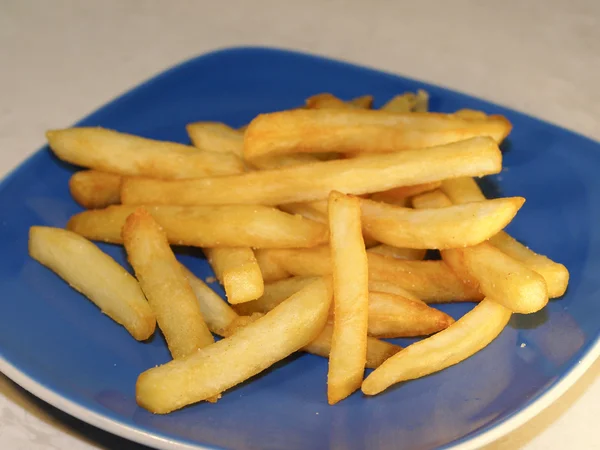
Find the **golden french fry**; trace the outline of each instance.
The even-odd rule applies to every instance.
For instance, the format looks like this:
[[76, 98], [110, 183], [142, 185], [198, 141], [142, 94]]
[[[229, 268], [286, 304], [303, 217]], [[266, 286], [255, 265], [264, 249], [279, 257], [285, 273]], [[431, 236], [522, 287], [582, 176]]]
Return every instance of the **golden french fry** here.
[[292, 154], [269, 156], [252, 160], [250, 164], [254, 168], [262, 170], [273, 170], [309, 164], [321, 161], [316, 155], [310, 154], [303, 154], [299, 153], [297, 154]]
[[177, 179], [236, 174], [244, 171], [243, 161], [233, 154], [221, 154], [214, 152], [201, 151], [193, 147], [171, 142], [158, 141], [100, 128], [88, 128], [82, 127], [48, 131], [46, 135], [51, 149], [60, 159], [73, 164], [101, 171], [124, 175], [171, 179]]
[[490, 238], [489, 242], [507, 255], [519, 261], [543, 277], [547, 284], [548, 294], [550, 298], [554, 298], [562, 296], [566, 291], [569, 281], [569, 272], [564, 265], [555, 262], [543, 255], [534, 252], [524, 245], [520, 243], [505, 232], [503, 231]]
[[460, 362], [473, 355], [485, 347], [499, 335], [508, 322], [511, 316], [511, 311], [503, 306], [485, 298], [472, 310], [446, 329], [424, 340], [414, 343], [388, 359], [365, 379], [362, 385], [362, 392], [367, 395], [376, 395], [396, 383], [403, 381], [419, 378], [444, 369]]
[[306, 109], [355, 109], [358, 108], [349, 102], [347, 103], [340, 99], [329, 93], [322, 93], [309, 97], [306, 101]]
[[520, 197], [511, 197], [453, 206], [437, 209], [409, 209], [365, 199], [360, 200], [364, 230], [379, 242], [398, 247], [429, 249], [445, 249], [475, 245], [488, 239], [506, 226], [513, 218], [525, 200]]
[[252, 249], [249, 247], [218, 247], [216, 248], [205, 248], [204, 252], [217, 278], [224, 288], [229, 302], [233, 304], [247, 302], [258, 298], [263, 295], [264, 288], [264, 284], [261, 271]]
[[429, 94], [427, 91], [420, 89], [417, 90], [415, 105], [414, 103], [413, 110], [415, 112], [427, 112], [429, 108]]
[[434, 182], [410, 186], [407, 186], [396, 188], [371, 195], [371, 200], [393, 204], [397, 204], [399, 206], [407, 206], [407, 198], [437, 189], [441, 186], [441, 181]]
[[[285, 248], [308, 247], [327, 242], [327, 227], [321, 224], [282, 212], [275, 208], [258, 205], [243, 205], [188, 207], [160, 205], [146, 207], [165, 232], [171, 244], [204, 247], [244, 247], [263, 248], [268, 247]], [[120, 230], [126, 219], [137, 207], [130, 205], [114, 205], [102, 210], [85, 211], [74, 216], [69, 220], [67, 228], [90, 239], [121, 244]], [[237, 222], [240, 226], [231, 226]]]
[[144, 208], [140, 207], [128, 217], [123, 228], [123, 239], [127, 255], [142, 289], [157, 319], [158, 324], [165, 337], [169, 350], [174, 358], [181, 358], [193, 353], [198, 349], [212, 344], [214, 340], [202, 316], [198, 301], [180, 265], [177, 261], [161, 228]]
[[[544, 277], [548, 288], [548, 294], [550, 298], [554, 298], [562, 296], [566, 290], [569, 280], [569, 273], [567, 269], [564, 265], [555, 262], [543, 255], [538, 254], [533, 251], [513, 238], [505, 232], [502, 231], [489, 239], [491, 243], [509, 256], [521, 262]], [[445, 180], [442, 185], [442, 189], [447, 196], [456, 204], [478, 201], [485, 198], [476, 182], [471, 178], [466, 177], [453, 180]]]
[[254, 252], [261, 271], [264, 282], [267, 283], [276, 281], [287, 278], [291, 276], [291, 274], [281, 267], [281, 265], [274, 261], [269, 252], [266, 252], [260, 249], [256, 249]]
[[442, 145], [480, 136], [488, 136], [499, 143], [507, 136], [511, 128], [510, 124], [504, 117], [492, 116], [482, 119], [465, 119], [452, 115], [436, 113], [391, 113], [379, 110], [341, 109], [307, 109], [303, 110], [285, 111], [259, 115], [250, 124], [244, 135], [244, 158], [250, 161], [262, 157], [293, 153], [335, 152], [340, 153], [372, 153], [395, 152], [410, 149], [418, 149]]
[[453, 205], [453, 203], [441, 190], [437, 189], [432, 191], [418, 195], [412, 198], [412, 204], [413, 208], [418, 209], [430, 209], [447, 208]]
[[333, 281], [333, 304], [334, 308], [332, 336], [327, 385], [328, 403], [332, 405], [342, 400], [361, 387], [366, 362], [367, 346], [367, 332], [369, 320], [368, 263], [361, 228], [361, 206], [358, 198], [347, 196], [336, 191], [332, 191], [329, 197], [328, 215], [330, 231], [330, 246]]
[[29, 252], [30, 256], [57, 274], [73, 288], [84, 295], [100, 308], [102, 312], [121, 325], [137, 340], [145, 340], [153, 334], [156, 326], [156, 319], [137, 281], [127, 271], [90, 241], [72, 232], [58, 228], [34, 226], [29, 229]]
[[489, 116], [485, 113], [481, 111], [470, 109], [461, 109], [456, 111], [453, 115], [463, 118], [470, 119], [484, 119], [488, 117]]
[[164, 414], [217, 395], [257, 374], [313, 341], [325, 326], [332, 295], [330, 281], [321, 278], [300, 291], [261, 318], [241, 329], [231, 336], [221, 340], [186, 357], [149, 370], [141, 374], [136, 383], [136, 398], [139, 405], [154, 413]]
[[192, 143], [196, 147], [202, 150], [223, 153], [228, 153], [233, 154], [239, 157], [243, 157], [243, 133], [228, 126], [222, 123], [216, 122], [196, 122], [187, 124], [186, 129]]
[[391, 99], [380, 108], [383, 111], [394, 113], [407, 113], [413, 111], [416, 105], [417, 101], [417, 96], [411, 92], [407, 92], [403, 94], [397, 95]]
[[388, 293], [376, 292], [369, 292], [368, 317], [368, 334], [374, 337], [385, 338], [409, 337], [430, 335], [446, 328], [454, 322], [453, 318], [443, 312], [431, 307], [420, 301], [415, 301], [408, 298]]
[[316, 202], [294, 202], [296, 203], [291, 203], [280, 205], [279, 209], [290, 214], [296, 214], [319, 223], [328, 224], [328, 220], [327, 215], [312, 206], [311, 203], [318, 203]]
[[[368, 336], [367, 340], [366, 363], [365, 367], [373, 369], [378, 367], [387, 359], [402, 350], [402, 347]], [[317, 338], [301, 349], [312, 354], [328, 358], [331, 350], [331, 345], [333, 333], [333, 325], [327, 323]]]
[[224, 331], [230, 328], [234, 322], [238, 319], [238, 314], [218, 295], [208, 286], [202, 280], [197, 277], [188, 269], [185, 266], [181, 265], [183, 272], [189, 283], [191, 288], [199, 303], [201, 313], [210, 331], [216, 334], [223, 335]]
[[296, 276], [279, 280], [265, 285], [263, 295], [258, 299], [248, 302], [237, 304], [233, 306], [236, 312], [241, 315], [251, 315], [254, 313], [265, 313], [271, 310], [276, 306], [294, 294], [318, 279], [316, 276]]
[[427, 251], [423, 249], [416, 249], [395, 247], [385, 244], [381, 244], [369, 248], [368, 252], [372, 253], [376, 253], [385, 256], [406, 260], [423, 260]]
[[502, 157], [497, 145], [491, 138], [479, 137], [437, 147], [386, 154], [372, 155], [368, 158], [326, 161], [312, 164], [275, 170], [253, 172], [240, 175], [188, 180], [160, 180], [137, 178], [124, 178], [121, 191], [121, 199], [124, 204], [161, 204], [184, 205], [254, 204], [277, 205], [287, 203], [325, 199], [331, 190], [336, 189], [351, 194], [363, 194], [381, 191], [396, 187], [426, 183], [460, 176], [476, 176], [500, 172], [502, 164]]
[[526, 314], [537, 312], [547, 304], [548, 300], [547, 286], [543, 277], [522, 263], [510, 257], [489, 243], [482, 243], [478, 245], [466, 248], [458, 248], [444, 251], [443, 260], [454, 269], [457, 265], [463, 267], [478, 284], [478, 288], [486, 298], [497, 302], [514, 312]]
[[[369, 264], [369, 282], [377, 281], [391, 283], [407, 290], [426, 303], [440, 303], [458, 301], [480, 301], [483, 297], [478, 290], [462, 282], [448, 266], [442, 261], [414, 261], [402, 260], [373, 253], [367, 252]], [[331, 273], [331, 261], [329, 249], [325, 245], [306, 249], [269, 249], [264, 251], [288, 272], [297, 276], [323, 276]]]
[[369, 292], [378, 292], [392, 294], [411, 300], [417, 302], [426, 303], [416, 296], [416, 295], [394, 283], [379, 280], [375, 280], [371, 279], [369, 282]]
[[120, 203], [120, 187], [122, 178], [120, 175], [90, 170], [77, 171], [72, 175], [69, 181], [69, 186], [70, 192], [76, 202], [85, 208], [90, 209], [103, 208], [111, 205]]
[[373, 100], [373, 96], [369, 95], [363, 95], [365, 96], [361, 96], [354, 98], [347, 102], [349, 104], [353, 106], [357, 107], [361, 109], [370, 109], [372, 108]]

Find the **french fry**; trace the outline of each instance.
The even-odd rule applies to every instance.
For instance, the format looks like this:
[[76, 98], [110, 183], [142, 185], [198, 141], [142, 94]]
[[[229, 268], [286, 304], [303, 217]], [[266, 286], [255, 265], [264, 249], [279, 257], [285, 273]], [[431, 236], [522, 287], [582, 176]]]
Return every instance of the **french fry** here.
[[228, 126], [222, 123], [216, 122], [195, 122], [187, 125], [186, 129], [192, 143], [196, 147], [202, 150], [223, 153], [228, 153], [233, 154], [241, 158], [243, 157], [243, 133]]
[[333, 303], [334, 307], [333, 326], [327, 385], [328, 403], [332, 405], [342, 400], [361, 387], [366, 362], [367, 346], [367, 332], [369, 319], [368, 264], [361, 228], [361, 206], [358, 199], [333, 191], [329, 197], [328, 217], [330, 230], [330, 246], [333, 281]]
[[320, 153], [325, 152], [348, 153], [375, 153], [396, 152], [409, 149], [418, 149], [442, 145], [480, 136], [488, 136], [499, 143], [509, 134], [512, 125], [502, 116], [490, 116], [483, 119], [466, 119], [451, 115], [436, 113], [391, 113], [379, 110], [341, 109], [307, 109], [303, 110], [285, 111], [259, 115], [250, 124], [244, 135], [244, 158], [250, 161], [262, 157], [293, 153]]
[[415, 295], [409, 291], [401, 287], [394, 283], [385, 281], [371, 279], [369, 282], [369, 291], [377, 293], [378, 292], [391, 294], [399, 296], [416, 302], [420, 302], [426, 304], [422, 300]]
[[416, 249], [395, 247], [384, 244], [379, 245], [375, 246], [368, 249], [368, 252], [372, 253], [376, 253], [381, 255], [395, 258], [405, 260], [423, 260], [426, 254], [426, 250], [422, 249]]
[[434, 210], [426, 209], [415, 210], [364, 199], [360, 200], [364, 230], [377, 241], [397, 247], [428, 249], [445, 249], [475, 245], [488, 239], [506, 226], [513, 218], [525, 200], [519, 196], [451, 206]]
[[310, 220], [320, 223], [324, 224], [328, 224], [328, 220], [327, 215], [312, 206], [311, 203], [318, 203], [316, 202], [294, 202], [296, 203], [291, 203], [280, 205], [279, 209], [290, 214], [297, 214]]
[[[369, 282], [377, 281], [391, 283], [403, 288], [427, 303], [441, 303], [457, 301], [480, 301], [483, 297], [478, 290], [462, 282], [448, 266], [442, 261], [413, 261], [401, 260], [373, 253], [367, 252], [369, 264]], [[305, 249], [269, 249], [264, 251], [288, 272], [296, 276], [323, 276], [331, 273], [331, 259], [329, 250], [326, 245]]]
[[484, 348], [498, 336], [507, 324], [511, 316], [511, 311], [503, 306], [491, 300], [484, 299], [472, 310], [446, 329], [424, 340], [414, 343], [388, 359], [365, 379], [362, 385], [362, 392], [367, 395], [376, 395], [394, 384], [404, 381], [419, 378], [434, 373], [461, 362]]
[[[368, 336], [367, 340], [366, 363], [365, 367], [372, 369], [379, 367], [385, 360], [402, 350], [402, 347]], [[333, 333], [333, 325], [327, 323], [317, 338], [303, 348], [302, 350], [312, 354], [328, 358], [331, 350], [331, 345]]]
[[198, 302], [187, 278], [170, 248], [164, 233], [148, 212], [143, 208], [137, 208], [127, 219], [123, 228], [123, 239], [127, 255], [142, 289], [155, 315], [159, 326], [164, 335], [173, 358], [182, 358], [195, 352], [200, 348], [210, 345], [214, 340], [202, 316]]
[[407, 206], [407, 198], [437, 189], [441, 186], [441, 182], [439, 181], [411, 186], [406, 186], [392, 189], [374, 194], [370, 198], [375, 201], [396, 204], [399, 206]]
[[[554, 298], [562, 296], [565, 292], [569, 281], [569, 273], [567, 269], [564, 265], [555, 262], [543, 255], [538, 254], [533, 251], [513, 238], [505, 232], [502, 231], [489, 239], [491, 243], [509, 256], [521, 262], [544, 277], [548, 288], [548, 294], [550, 298]], [[453, 180], [447, 180], [443, 182], [442, 187], [443, 192], [456, 204], [478, 201], [485, 198], [476, 182], [471, 178], [466, 177]]]
[[122, 178], [120, 175], [90, 170], [77, 171], [72, 175], [69, 181], [69, 186], [70, 192], [76, 202], [85, 208], [90, 209], [103, 208], [111, 205], [120, 203], [120, 187]]
[[526, 314], [537, 312], [548, 303], [548, 295], [546, 283], [543, 277], [522, 263], [504, 253], [492, 245], [484, 242], [478, 245], [466, 248], [458, 248], [445, 251], [442, 257], [453, 269], [457, 266], [462, 266], [461, 270], [466, 270], [470, 276], [476, 280], [480, 291], [489, 299], [497, 302], [514, 312]]
[[358, 97], [346, 102], [329, 93], [321, 93], [323, 94], [318, 94], [311, 97], [306, 100], [306, 109], [370, 109], [373, 102], [373, 97], [369, 95]]
[[153, 334], [156, 326], [156, 319], [137, 281], [122, 267], [90, 241], [72, 232], [57, 228], [37, 226], [32, 226], [29, 232], [29, 252], [30, 256], [57, 274], [73, 288], [88, 298], [108, 316], [123, 327], [137, 340], [145, 340]]
[[217, 278], [224, 288], [229, 302], [233, 304], [246, 302], [257, 299], [263, 294], [264, 288], [264, 284], [261, 271], [252, 249], [249, 247], [218, 247], [216, 248], [205, 248], [204, 252]]
[[470, 119], [484, 119], [489, 116], [485, 113], [481, 111], [469, 109], [461, 109], [456, 111], [453, 115], [463, 118]]
[[[498, 302], [512, 311], [525, 314], [536, 312], [545, 306], [548, 301], [547, 287], [543, 277], [520, 262], [512, 258], [487, 242], [483, 242], [478, 245], [462, 248], [455, 248], [441, 251], [442, 258], [465, 283], [478, 290], [485, 296], [490, 299]], [[440, 191], [425, 194], [425, 199], [417, 197], [413, 200], [416, 206], [426, 206], [430, 208], [444, 208], [451, 201]], [[481, 201], [463, 205], [477, 205]]]
[[368, 317], [368, 334], [373, 337], [384, 338], [412, 337], [429, 335], [445, 329], [454, 322], [453, 318], [443, 312], [429, 306], [420, 301], [415, 301], [411, 299], [388, 293], [376, 292], [369, 292]]
[[[290, 215], [274, 208], [258, 205], [242, 205], [191, 207], [165, 206], [146, 206], [147, 209], [164, 230], [171, 244], [201, 247], [242, 247], [265, 248], [271, 247], [284, 248], [309, 247], [327, 242], [327, 227], [300, 217]], [[122, 243], [120, 231], [126, 219], [137, 207], [129, 205], [114, 205], [102, 210], [85, 211], [72, 217], [67, 224], [67, 228], [90, 239], [114, 243]]]
[[268, 251], [264, 251], [260, 249], [256, 249], [254, 252], [261, 271], [264, 282], [267, 283], [276, 281], [287, 278], [292, 275], [284, 269], [273, 259]]
[[251, 315], [254, 313], [266, 313], [294, 294], [318, 279], [316, 276], [296, 276], [279, 280], [265, 285], [263, 295], [259, 298], [255, 300], [235, 305], [233, 307], [238, 314], [243, 315]]
[[413, 111], [416, 105], [417, 97], [414, 93], [410, 92], [406, 92], [406, 93], [395, 96], [386, 103], [380, 108], [383, 111], [394, 113], [407, 113]]
[[181, 265], [183, 272], [189, 283], [191, 288], [199, 303], [201, 313], [210, 331], [216, 334], [223, 335], [225, 330], [229, 329], [239, 316], [227, 303], [208, 286], [202, 280], [197, 277], [188, 269], [185, 266]]
[[127, 178], [122, 182], [121, 199], [124, 204], [218, 205], [223, 204], [258, 204], [271, 205], [325, 199], [331, 190], [335, 189], [355, 195], [381, 191], [396, 187], [426, 183], [460, 176], [476, 176], [500, 172], [502, 157], [497, 145], [491, 138], [479, 137], [438, 147], [377, 155], [362, 159], [335, 160], [288, 168], [248, 173], [240, 175], [188, 180], [160, 180], [137, 178]]
[[412, 198], [412, 204], [413, 208], [418, 209], [430, 209], [447, 208], [453, 205], [453, 203], [441, 190], [437, 189], [432, 191], [418, 195]]
[[369, 95], [363, 95], [365, 96], [361, 96], [354, 98], [347, 102], [347, 103], [352, 105], [361, 109], [370, 109], [372, 108], [373, 100], [373, 96]]
[[136, 398], [139, 405], [154, 413], [163, 414], [217, 395], [257, 374], [313, 341], [322, 331], [325, 325], [332, 295], [331, 286], [329, 280], [321, 279], [304, 288], [261, 318], [241, 329], [231, 336], [221, 340], [186, 357], [149, 370], [141, 374], [136, 383]]
[[292, 154], [269, 156], [252, 160], [250, 164], [254, 168], [262, 170], [273, 170], [296, 166], [304, 165], [314, 163], [321, 161], [316, 155], [310, 154], [303, 154], [299, 153], [297, 154]]
[[221, 154], [214, 152], [201, 151], [193, 147], [171, 142], [158, 141], [100, 128], [88, 128], [82, 127], [48, 131], [46, 135], [51, 149], [61, 160], [80, 166], [114, 174], [170, 179], [179, 179], [236, 174], [244, 171], [243, 161], [233, 154]]
[[427, 112], [429, 108], [429, 94], [427, 91], [420, 89], [417, 90], [415, 105], [414, 103], [413, 110], [415, 112]]

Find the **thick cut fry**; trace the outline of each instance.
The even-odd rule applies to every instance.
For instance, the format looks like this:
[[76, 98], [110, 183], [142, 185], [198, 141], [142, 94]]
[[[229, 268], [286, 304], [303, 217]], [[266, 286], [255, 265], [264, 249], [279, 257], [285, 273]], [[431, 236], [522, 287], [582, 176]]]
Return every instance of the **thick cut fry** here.
[[564, 265], [555, 262], [543, 255], [536, 253], [510, 236], [503, 231], [490, 238], [489, 242], [509, 256], [519, 261], [540, 275], [545, 279], [547, 285], [549, 298], [554, 298], [562, 296], [565, 292], [567, 288], [569, 280], [569, 272]]
[[[378, 367], [387, 359], [402, 350], [402, 347], [371, 337], [367, 337], [366, 366], [364, 367], [373, 369]], [[333, 325], [327, 324], [323, 329], [319, 336], [306, 346], [302, 350], [312, 354], [328, 358], [331, 350], [331, 345], [333, 333]]]
[[193, 147], [171, 142], [158, 141], [100, 128], [72, 128], [61, 130], [50, 130], [46, 134], [50, 147], [59, 158], [73, 164], [101, 171], [124, 175], [171, 179], [177, 179], [236, 174], [244, 171], [243, 162], [239, 157], [231, 154], [221, 154], [214, 152], [201, 151]]
[[367, 395], [376, 395], [396, 383], [422, 377], [454, 365], [466, 359], [485, 347], [499, 335], [508, 322], [511, 316], [511, 311], [499, 304], [485, 298], [471, 311], [445, 330], [440, 332], [435, 335], [411, 345], [387, 360], [366, 378], [362, 385], [362, 392]]
[[398, 204], [398, 206], [406, 206], [407, 198], [437, 189], [441, 186], [441, 181], [434, 182], [410, 186], [405, 186], [373, 194], [370, 198], [375, 201], [393, 204]]
[[423, 249], [416, 249], [395, 247], [384, 244], [379, 245], [375, 246], [368, 249], [368, 252], [372, 253], [376, 253], [382, 255], [404, 260], [423, 260], [427, 251]]
[[436, 113], [391, 113], [379, 110], [341, 109], [306, 109], [258, 115], [250, 124], [244, 135], [244, 158], [250, 161], [269, 155], [278, 155], [292, 153], [336, 152], [341, 153], [371, 153], [394, 152], [410, 149], [418, 149], [447, 144], [479, 136], [488, 136], [499, 143], [509, 134], [512, 125], [504, 118], [499, 116], [491, 116], [484, 119], [466, 119], [451, 115]]
[[185, 266], [181, 265], [183, 272], [187, 279], [199, 303], [201, 313], [210, 331], [216, 334], [222, 335], [225, 330], [229, 329], [238, 318], [238, 314], [218, 295], [208, 286], [202, 280], [197, 277], [189, 270]]
[[364, 199], [360, 199], [362, 214], [363, 228], [369, 235], [380, 242], [398, 247], [429, 249], [445, 249], [475, 245], [488, 239], [506, 226], [513, 218], [525, 200], [520, 197], [512, 197], [459, 205], [455, 205], [434, 210], [426, 209], [418, 210], [396, 206]]
[[256, 249], [254, 252], [262, 274], [263, 279], [265, 283], [273, 282], [287, 278], [292, 275], [288, 272], [279, 264], [273, 259], [268, 251], [264, 251], [260, 249]]
[[[165, 206], [146, 206], [147, 209], [164, 230], [171, 244], [204, 247], [217, 247], [290, 248], [309, 247], [327, 242], [327, 227], [303, 218], [285, 213], [274, 208], [258, 205], [242, 205], [191, 207]], [[126, 219], [137, 207], [129, 205], [115, 205], [105, 209], [85, 211], [74, 216], [69, 220], [67, 228], [90, 239], [121, 244], [120, 230]]]
[[[538, 254], [533, 251], [513, 238], [505, 232], [501, 231], [490, 239], [490, 242], [502, 251], [511, 257], [521, 262], [544, 277], [548, 288], [548, 294], [550, 298], [554, 298], [562, 296], [566, 290], [569, 280], [569, 273], [567, 269], [564, 265], [555, 262], [543, 255]], [[447, 196], [456, 204], [478, 201], [485, 198], [476, 182], [471, 178], [458, 178], [454, 180], [447, 180], [443, 182], [442, 189]]]
[[501, 304], [513, 312], [527, 314], [536, 312], [543, 308], [548, 302], [547, 286], [543, 277], [517, 260], [510, 257], [489, 243], [484, 243], [463, 249], [454, 249], [445, 251], [443, 256], [444, 260], [450, 267], [461, 266], [478, 282], [478, 287], [484, 296]]
[[73, 288], [84, 295], [100, 308], [102, 312], [121, 325], [137, 340], [145, 340], [153, 334], [156, 324], [156, 319], [137, 281], [122, 267], [95, 245], [84, 238], [72, 232], [57, 228], [34, 226], [29, 230], [29, 253], [31, 257], [50, 269], [62, 278]]
[[139, 208], [128, 217], [123, 228], [123, 239], [127, 255], [142, 289], [157, 319], [158, 324], [164, 335], [173, 358], [181, 358], [193, 353], [198, 349], [212, 344], [214, 340], [202, 316], [198, 301], [181, 267], [170, 248], [164, 233], [148, 212], [143, 208]]
[[243, 157], [243, 133], [228, 126], [222, 123], [216, 122], [195, 122], [187, 125], [186, 129], [193, 145], [202, 150], [223, 153], [228, 153], [233, 154], [239, 157]]
[[188, 405], [217, 395], [257, 374], [313, 341], [323, 331], [331, 302], [332, 292], [329, 280], [320, 279], [316, 281], [288, 299], [263, 317], [248, 325], [231, 336], [180, 360], [175, 360], [142, 373], [136, 383], [136, 397], [139, 405], [155, 413], [164, 414]]
[[416, 301], [393, 294], [378, 292], [369, 292], [368, 319], [368, 334], [373, 337], [388, 338], [409, 337], [430, 335], [446, 328], [454, 322], [453, 318], [443, 312], [429, 306], [420, 301]]
[[368, 263], [361, 228], [361, 207], [358, 199], [333, 191], [329, 197], [330, 248], [332, 265], [334, 308], [333, 327], [327, 385], [328, 404], [335, 404], [348, 396], [358, 389], [362, 383], [366, 361], [367, 347], [367, 333], [369, 316], [368, 271]]
[[234, 308], [237, 313], [243, 315], [250, 315], [254, 313], [266, 313], [294, 294], [318, 279], [318, 277], [312, 276], [307, 276], [303, 277], [297, 276], [269, 283], [264, 286], [264, 293], [259, 299], [241, 304], [234, 305]]
[[111, 205], [120, 203], [120, 189], [122, 177], [120, 175], [101, 172], [93, 170], [79, 171], [72, 175], [69, 181], [69, 186], [70, 192], [74, 199], [83, 207], [88, 209], [103, 208]]
[[124, 204], [167, 204], [190, 205], [249, 204], [279, 205], [286, 203], [326, 199], [330, 191], [335, 189], [351, 194], [363, 194], [381, 191], [396, 187], [427, 183], [455, 177], [476, 176], [500, 172], [502, 164], [502, 157], [497, 145], [491, 138], [478, 137], [472, 139], [437, 147], [406, 151], [390, 154], [372, 155], [368, 158], [329, 161], [275, 170], [246, 173], [241, 175], [190, 180], [174, 181], [133, 178], [123, 180], [121, 199]]
[[[369, 281], [382, 281], [394, 284], [407, 290], [426, 303], [440, 303], [458, 301], [478, 301], [483, 298], [478, 290], [462, 282], [448, 266], [442, 261], [406, 261], [373, 253], [367, 252], [369, 264]], [[265, 250], [271, 257], [287, 271], [293, 275], [300, 276], [319, 276], [331, 274], [331, 260], [329, 250], [326, 246], [319, 246], [308, 249], [273, 249]]]
[[216, 248], [205, 248], [204, 252], [217, 278], [224, 288], [229, 302], [233, 304], [246, 302], [257, 299], [263, 294], [264, 288], [264, 284], [261, 271], [252, 249], [249, 247], [218, 247]]

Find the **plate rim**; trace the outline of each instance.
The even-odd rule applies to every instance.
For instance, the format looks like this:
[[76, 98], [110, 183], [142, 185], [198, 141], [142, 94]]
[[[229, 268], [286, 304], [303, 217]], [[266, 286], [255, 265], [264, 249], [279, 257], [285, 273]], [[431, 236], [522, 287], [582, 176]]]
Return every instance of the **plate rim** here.
[[[129, 425], [90, 409], [78, 402], [70, 399], [43, 384], [15, 366], [0, 353], [0, 371], [8, 378], [34, 396], [79, 420], [83, 421], [104, 431], [140, 444], [164, 450], [222, 450], [222, 447], [198, 443], [191, 444], [182, 439], [170, 439], [158, 433], [145, 431], [138, 427]], [[590, 142], [600, 146], [600, 142], [591, 137], [510, 107], [448, 87], [354, 62], [314, 53], [271, 46], [236, 45], [222, 47], [191, 57], [155, 73], [137, 84], [115, 95], [76, 122], [74, 126], [89, 120], [116, 100], [129, 97], [153, 82], [163, 79], [193, 63], [205, 58], [233, 53], [256, 52], [268, 52], [274, 55], [293, 55], [330, 62], [377, 73], [379, 75], [402, 78], [449, 93], [456, 94], [501, 108], [509, 110], [513, 113], [558, 129], [562, 132]], [[476, 450], [495, 441], [522, 426], [553, 403], [575, 384], [600, 356], [600, 333], [590, 343], [577, 362], [566, 369], [521, 408], [510, 413], [498, 423], [473, 432], [436, 448], [440, 450]], [[0, 181], [0, 191], [19, 172], [32, 163], [45, 149], [45, 145], [36, 151], [4, 175]]]

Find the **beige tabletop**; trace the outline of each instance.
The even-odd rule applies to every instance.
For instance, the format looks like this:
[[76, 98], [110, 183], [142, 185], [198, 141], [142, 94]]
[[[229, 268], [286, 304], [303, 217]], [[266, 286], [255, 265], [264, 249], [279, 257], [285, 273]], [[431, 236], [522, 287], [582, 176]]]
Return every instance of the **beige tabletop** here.
[[[42, 145], [44, 129], [67, 126], [148, 77], [182, 60], [219, 47], [258, 44], [300, 49], [379, 68], [453, 88], [532, 114], [600, 141], [600, 0], [413, 1], [348, 1], [306, 0], [299, 2], [261, 0], [247, 1], [176, 1], [106, 0], [101, 2], [71, 1], [0, 0], [0, 176], [12, 169]], [[0, 375], [0, 448], [36, 450], [108, 448], [141, 448], [87, 425], [45, 405]], [[600, 360], [554, 404], [525, 425], [490, 446], [487, 450], [600, 449], [600, 435], [597, 430], [600, 407]]]

